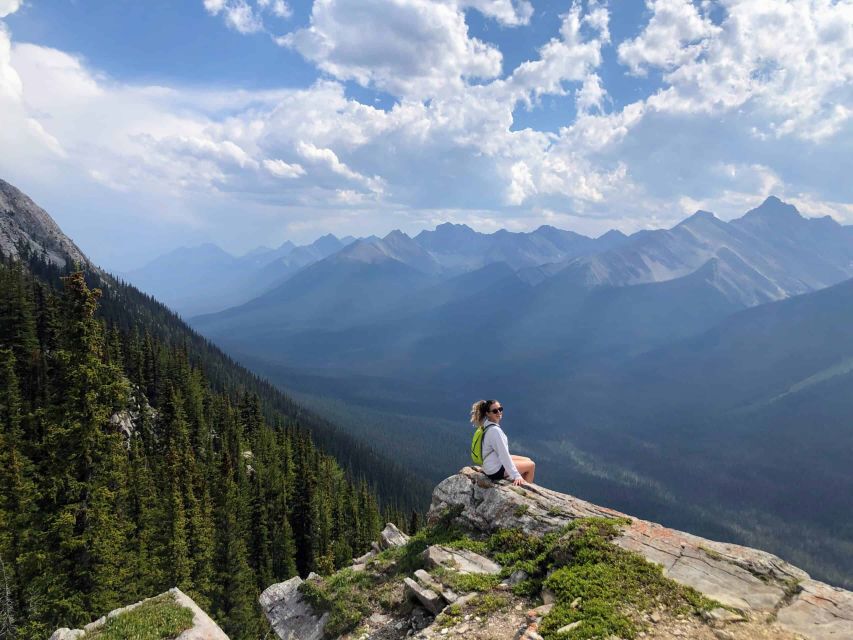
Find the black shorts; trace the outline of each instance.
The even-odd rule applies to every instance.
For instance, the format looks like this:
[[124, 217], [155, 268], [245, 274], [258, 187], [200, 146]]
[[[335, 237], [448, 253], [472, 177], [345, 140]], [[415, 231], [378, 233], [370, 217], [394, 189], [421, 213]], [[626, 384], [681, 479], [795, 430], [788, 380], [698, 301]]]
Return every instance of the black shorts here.
[[506, 474], [503, 466], [501, 466], [499, 470], [492, 474], [486, 474], [488, 478], [492, 480], [492, 481], [496, 481], [504, 479]]

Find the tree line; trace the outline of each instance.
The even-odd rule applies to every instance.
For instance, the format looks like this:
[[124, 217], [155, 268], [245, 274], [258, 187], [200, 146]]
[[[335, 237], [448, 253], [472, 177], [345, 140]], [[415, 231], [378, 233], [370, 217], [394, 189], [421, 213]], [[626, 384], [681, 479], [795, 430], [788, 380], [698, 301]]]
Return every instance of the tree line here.
[[404, 528], [417, 527], [417, 513], [398, 505], [416, 501], [398, 487], [379, 509], [376, 487], [394, 480], [395, 469], [379, 465], [379, 475], [368, 479], [363, 472], [374, 454], [364, 447], [353, 447], [341, 464], [315, 443], [314, 434], [345, 451], [344, 437], [217, 353], [156, 303], [146, 304], [144, 295], [94, 272], [64, 271], [32, 255], [19, 262], [0, 258], [0, 563], [0, 632], [4, 637], [45, 638], [59, 626], [78, 627], [115, 608], [178, 586], [214, 617], [232, 638], [258, 638], [267, 627], [256, 601], [260, 591], [275, 582], [312, 571], [330, 572], [365, 551], [377, 536], [384, 516]]

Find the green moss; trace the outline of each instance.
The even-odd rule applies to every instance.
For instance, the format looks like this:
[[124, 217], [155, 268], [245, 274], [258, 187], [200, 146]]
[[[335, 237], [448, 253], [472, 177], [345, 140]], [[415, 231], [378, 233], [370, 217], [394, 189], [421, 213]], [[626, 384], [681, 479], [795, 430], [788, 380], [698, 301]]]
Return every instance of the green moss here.
[[722, 560], [723, 556], [719, 553], [711, 549], [707, 548], [703, 546], [698, 547], [709, 557], [716, 560]]
[[458, 605], [455, 604], [448, 607], [436, 617], [436, 621], [439, 627], [443, 628], [453, 626], [462, 621], [462, 608]]
[[514, 511], [514, 515], [517, 517], [521, 517], [528, 513], [530, 506], [527, 504], [518, 505]]
[[459, 510], [447, 512], [434, 524], [424, 528], [411, 538], [406, 545], [382, 551], [367, 563], [369, 571], [357, 572], [348, 568], [326, 577], [303, 582], [299, 588], [311, 604], [321, 610], [330, 612], [325, 634], [334, 637], [355, 629], [371, 611], [373, 602], [390, 611], [402, 606], [405, 599], [399, 583], [402, 575], [410, 575], [423, 566], [423, 552], [429, 545], [438, 544], [459, 548], [482, 547], [483, 543], [477, 544], [452, 522], [459, 514]]
[[84, 636], [85, 640], [125, 640], [129, 638], [136, 640], [164, 640], [177, 637], [180, 633], [192, 627], [193, 623], [193, 611], [178, 604], [169, 593], [152, 599], [124, 614], [108, 619], [104, 626]]
[[[559, 637], [586, 638], [615, 636], [634, 639], [642, 628], [642, 624], [632, 617], [653, 609], [664, 608], [676, 614], [693, 612], [720, 606], [692, 589], [679, 585], [663, 576], [661, 567], [648, 562], [639, 555], [622, 549], [612, 543], [612, 539], [619, 534], [621, 527], [631, 522], [627, 519], [584, 518], [575, 520], [559, 530], [542, 536], [530, 535], [520, 530], [503, 530], [492, 535], [484, 544], [487, 554], [503, 566], [501, 577], [507, 577], [520, 569], [530, 576], [512, 588], [517, 596], [536, 597], [544, 585], [556, 595], [556, 605], [542, 621], [540, 632], [546, 638], [556, 638], [558, 629], [574, 621], [584, 621], [576, 629]], [[490, 585], [483, 584], [482, 602], [494, 603], [508, 596], [489, 592]], [[574, 610], [570, 605], [579, 596], [582, 604]]]
[[375, 597], [380, 606], [386, 611], [393, 611], [399, 608], [405, 601], [404, 590], [400, 582], [394, 581], [388, 581], [377, 586], [375, 592]]
[[457, 593], [482, 592], [490, 590], [497, 586], [501, 579], [499, 575], [481, 574], [465, 574], [449, 569], [443, 567], [439, 567], [432, 570], [431, 573], [437, 580]]
[[550, 516], [556, 517], [568, 515], [564, 511], [555, 505], [550, 505], [547, 510], [547, 514]]
[[472, 539], [467, 537], [462, 538], [445, 543], [445, 546], [453, 549], [466, 550], [483, 555], [488, 552], [488, 547], [486, 541]]
[[371, 602], [374, 598], [373, 589], [377, 579], [368, 572], [358, 572], [348, 568], [324, 578], [305, 580], [298, 589], [314, 607], [330, 613], [325, 630], [327, 635], [334, 637], [352, 630], [371, 612]]
[[481, 616], [485, 616], [497, 611], [504, 609], [509, 605], [510, 599], [508, 595], [501, 593], [485, 593], [478, 596], [472, 603], [475, 613]]

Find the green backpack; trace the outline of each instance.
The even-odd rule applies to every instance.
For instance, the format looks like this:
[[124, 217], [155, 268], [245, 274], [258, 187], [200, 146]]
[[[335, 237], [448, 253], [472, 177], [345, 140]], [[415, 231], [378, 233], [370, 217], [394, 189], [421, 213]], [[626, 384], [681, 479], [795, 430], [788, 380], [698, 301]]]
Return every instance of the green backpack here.
[[476, 429], [472, 440], [471, 449], [471, 458], [474, 465], [482, 465], [483, 461], [482, 449], [482, 445], [486, 430], [493, 425], [489, 425], [485, 427], [481, 426]]

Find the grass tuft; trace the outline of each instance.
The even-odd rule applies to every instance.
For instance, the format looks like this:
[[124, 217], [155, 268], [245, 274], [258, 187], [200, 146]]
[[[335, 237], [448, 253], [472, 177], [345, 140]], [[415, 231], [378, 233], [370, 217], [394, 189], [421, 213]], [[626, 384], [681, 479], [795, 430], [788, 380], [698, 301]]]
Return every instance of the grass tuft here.
[[174, 638], [193, 626], [193, 611], [178, 604], [170, 593], [152, 599], [125, 613], [109, 619], [103, 626], [85, 635], [84, 640], [165, 640]]

